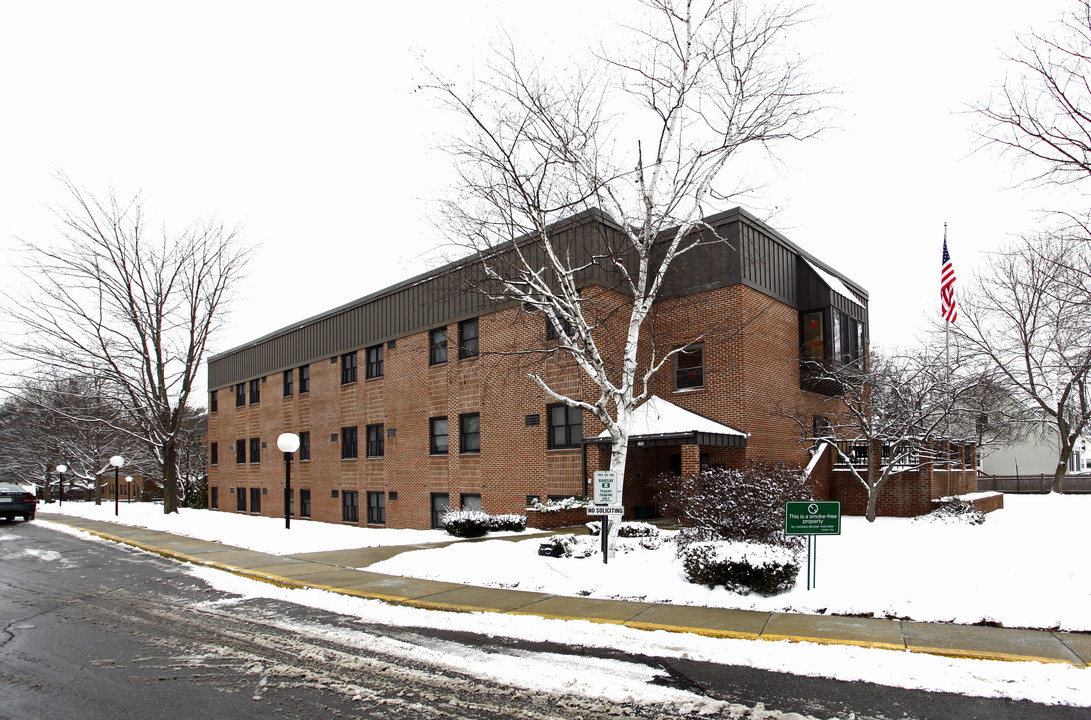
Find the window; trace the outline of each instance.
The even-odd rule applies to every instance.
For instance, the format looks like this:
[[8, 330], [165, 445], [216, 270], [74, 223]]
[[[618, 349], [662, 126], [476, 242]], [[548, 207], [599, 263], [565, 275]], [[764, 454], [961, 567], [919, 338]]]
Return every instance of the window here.
[[238, 487], [236, 490], [236, 499], [237, 503], [236, 510], [238, 512], [247, 512], [246, 493], [246, 488]]
[[356, 523], [359, 519], [358, 496], [358, 491], [346, 491], [341, 492], [342, 506], [342, 521]]
[[374, 424], [366, 426], [367, 444], [366, 449], [368, 457], [374, 458], [383, 457], [384, 453], [384, 424]]
[[460, 453], [480, 453], [480, 417], [478, 413], [460, 415]]
[[354, 459], [358, 457], [358, 451], [357, 426], [351, 427], [343, 427], [341, 430], [341, 455], [342, 459]]
[[309, 392], [309, 365], [304, 365], [299, 368], [299, 394], [304, 394]]
[[261, 379], [254, 379], [249, 381], [250, 399], [250, 404], [258, 404], [260, 401], [260, 391]]
[[[214, 510], [218, 509], [218, 487], [210, 487], [210, 508]], [[131, 483], [128, 484], [131, 486]]]
[[341, 356], [341, 384], [350, 384], [357, 382], [357, 354], [355, 351]]
[[[546, 340], [557, 340], [559, 337], [557, 330], [551, 318], [547, 314], [546, 321]], [[561, 325], [561, 330], [566, 337], [571, 338], [575, 335], [574, 329], [570, 321], [566, 318], [558, 318]]]
[[382, 377], [384, 373], [383, 365], [384, 355], [384, 346], [381, 344], [367, 348], [366, 379]]
[[257, 487], [252, 487], [250, 490], [250, 513], [256, 514], [260, 514], [261, 506], [261, 495], [262, 489]]
[[250, 450], [250, 463], [260, 463], [261, 447], [261, 443], [260, 438], [252, 438], [249, 440]]
[[686, 347], [675, 355], [676, 378], [676, 389], [683, 389], [704, 387], [704, 344], [694, 344]]
[[804, 360], [822, 361], [825, 357], [823, 311], [807, 312], [802, 315], [802, 350], [801, 355]]
[[300, 461], [310, 460], [310, 432], [300, 432], [299, 435], [300, 440], [299, 453], [299, 457]]
[[235, 444], [236, 460], [237, 464], [244, 464], [246, 461], [246, 443], [245, 439], [237, 439]]
[[300, 518], [311, 518], [311, 493], [310, 489], [300, 489]]
[[447, 417], [430, 418], [430, 453], [434, 455], [446, 455], [448, 452], [448, 421]]
[[369, 492], [367, 494], [367, 520], [368, 524], [385, 524], [385, 506], [386, 496], [385, 492]]
[[547, 408], [549, 427], [548, 449], [554, 449], [579, 447], [582, 439], [582, 410], [561, 404], [551, 404]]
[[210, 393], [210, 412], [214, 413], [218, 411], [218, 391], [213, 389]]
[[235, 386], [236, 400], [236, 407], [241, 407], [246, 405], [246, 387], [244, 383], [240, 383]]
[[460, 497], [460, 506], [462, 511], [482, 511], [482, 502], [480, 494], [467, 494], [463, 493]]
[[447, 359], [447, 327], [432, 329], [429, 336], [429, 364], [432, 365], [446, 363]]
[[479, 353], [479, 323], [477, 318], [473, 318], [459, 323], [459, 358], [462, 359], [477, 357]]
[[210, 464], [214, 466], [218, 464], [218, 443], [213, 441], [210, 445], [209, 454]]
[[284, 370], [283, 377], [283, 396], [288, 397], [294, 394], [294, 369]]
[[442, 520], [443, 515], [449, 511], [449, 495], [446, 493], [431, 493], [432, 528], [443, 529], [444, 527]]

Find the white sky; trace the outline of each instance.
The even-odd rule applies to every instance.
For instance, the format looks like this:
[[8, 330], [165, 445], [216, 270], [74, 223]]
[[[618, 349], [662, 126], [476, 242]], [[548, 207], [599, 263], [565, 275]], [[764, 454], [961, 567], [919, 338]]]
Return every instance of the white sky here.
[[[218, 352], [427, 270], [441, 244], [433, 201], [450, 188], [449, 158], [435, 149], [445, 130], [429, 98], [413, 90], [422, 77], [420, 59], [448, 73], [478, 69], [502, 27], [523, 49], [563, 63], [618, 30], [634, 0], [558, 0], [548, 4], [501, 0], [468, 3], [422, 0], [411, 6], [354, 2], [284, 3], [9, 2], [0, 4], [0, 136], [5, 139], [0, 171], [0, 251], [9, 259], [17, 238], [48, 245], [59, 237], [52, 209], [66, 202], [58, 172], [94, 193], [143, 194], [145, 214], [172, 229], [209, 216], [237, 226], [258, 249], [227, 326], [212, 349]], [[871, 291], [872, 340], [885, 347], [910, 342], [936, 311], [943, 221], [958, 275], [966, 279], [988, 249], [1041, 225], [1040, 210], [1067, 207], [1054, 190], [1015, 190], [1010, 160], [990, 151], [975, 153], [968, 104], [986, 99], [1010, 69], [999, 58], [1015, 49], [1015, 33], [1048, 28], [1072, 2], [921, 2], [908, 5], [849, 0], [815, 0], [812, 23], [794, 35], [799, 52], [810, 58], [815, 85], [836, 86], [834, 129], [805, 145], [780, 146], [776, 163], [754, 158], [727, 171], [763, 185], [760, 194], [739, 203]], [[0, 283], [14, 282], [10, 267], [3, 267]]]

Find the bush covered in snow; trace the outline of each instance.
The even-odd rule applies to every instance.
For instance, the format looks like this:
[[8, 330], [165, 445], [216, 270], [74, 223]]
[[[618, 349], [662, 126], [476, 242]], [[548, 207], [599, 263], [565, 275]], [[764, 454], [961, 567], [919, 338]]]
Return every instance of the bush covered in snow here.
[[570, 509], [576, 509], [588, 506], [590, 503], [585, 498], [570, 497], [557, 500], [549, 500], [545, 503], [540, 502], [540, 500], [535, 499], [529, 508], [544, 513], [557, 512]]
[[[648, 523], [627, 521], [621, 523], [618, 532], [618, 537], [629, 538], [640, 538], [657, 537], [661, 534], [659, 528]], [[589, 522], [586, 525], [591, 535], [598, 535], [601, 531], [601, 522]]]
[[727, 590], [745, 595], [752, 591], [767, 595], [774, 595], [790, 589], [795, 583], [799, 568], [795, 553], [788, 548], [759, 543], [730, 541], [694, 542], [680, 552], [686, 577], [690, 582], [714, 587], [722, 584]]
[[543, 540], [542, 544], [552, 545], [554, 557], [566, 557], [585, 558], [595, 553], [598, 540], [588, 536], [577, 536], [573, 534], [560, 534]]
[[750, 461], [741, 469], [710, 469], [689, 477], [665, 476], [657, 479], [657, 497], [666, 514], [676, 517], [685, 529], [679, 536], [679, 552], [692, 543], [719, 540], [747, 541], [797, 548], [802, 544], [801, 538], [783, 535], [784, 502], [812, 499], [811, 487], [800, 468], [781, 463], [772, 464]]
[[934, 510], [922, 516], [918, 516], [915, 520], [930, 522], [955, 522], [973, 525], [979, 525], [985, 522], [986, 516], [972, 503], [959, 498], [952, 498], [945, 501]]
[[492, 531], [523, 531], [526, 527], [526, 517], [522, 515], [508, 514], [493, 516], [478, 510], [450, 510], [441, 516], [440, 520], [448, 533], [457, 537], [470, 538], [481, 537]]

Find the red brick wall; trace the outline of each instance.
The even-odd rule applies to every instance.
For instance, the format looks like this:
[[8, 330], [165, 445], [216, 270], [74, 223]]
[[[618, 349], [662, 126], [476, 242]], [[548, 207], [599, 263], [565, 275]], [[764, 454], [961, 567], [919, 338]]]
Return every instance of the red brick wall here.
[[[210, 486], [219, 487], [220, 510], [235, 511], [235, 497], [229, 487], [263, 487], [262, 515], [283, 516], [284, 463], [275, 438], [284, 431], [311, 432], [311, 460], [292, 464], [293, 489], [310, 488], [313, 520], [341, 523], [341, 499], [330, 491], [358, 490], [361, 524], [365, 524], [367, 491], [397, 492], [397, 499], [386, 501], [387, 526], [425, 528], [431, 525], [431, 494], [446, 494], [457, 508], [460, 494], [480, 494], [486, 513], [524, 512], [527, 496], [581, 495], [586, 490], [580, 449], [547, 450], [549, 395], [527, 377], [535, 373], [559, 392], [595, 400], [599, 392], [574, 364], [553, 352], [557, 343], [545, 341], [545, 316], [515, 307], [479, 318], [481, 357], [458, 359], [458, 323], [448, 325], [448, 362], [429, 367], [427, 331], [397, 339], [395, 348], [384, 347], [384, 377], [366, 380], [366, 351], [359, 348], [357, 383], [340, 385], [340, 358], [312, 361], [309, 394], [295, 395], [282, 398], [282, 372], [271, 373], [262, 384], [261, 404], [237, 408], [231, 388], [219, 390], [219, 411], [209, 415], [209, 439], [218, 443], [219, 461], [209, 472]], [[685, 463], [693, 465], [699, 452], [709, 453], [711, 462], [737, 466], [744, 458], [805, 464], [810, 459], [793, 416], [821, 413], [821, 397], [799, 390], [798, 312], [748, 287], [734, 286], [661, 303], [645, 327], [643, 364], [699, 337], [705, 344], [705, 387], [676, 392], [671, 361], [652, 381], [651, 392], [692, 411], [750, 434], [746, 450], [716, 447], [685, 450]], [[639, 506], [655, 505], [650, 480], [669, 469], [669, 454], [683, 452], [679, 448], [631, 448], [626, 476], [626, 518], [633, 518]], [[627, 313], [614, 311], [626, 299], [615, 293], [589, 287], [586, 312], [602, 324], [596, 339], [607, 353], [620, 353]], [[459, 454], [459, 414], [481, 413], [481, 453]], [[449, 418], [449, 454], [429, 456], [429, 418]], [[232, 443], [258, 436], [265, 443], [260, 463], [236, 464]], [[385, 457], [366, 459], [366, 425], [384, 424]], [[358, 426], [359, 459], [341, 460], [340, 440], [342, 426]], [[588, 446], [587, 474], [608, 466], [609, 452]], [[596, 435], [603, 427], [585, 413], [583, 435]], [[538, 424], [527, 426], [526, 415], [538, 414]]]

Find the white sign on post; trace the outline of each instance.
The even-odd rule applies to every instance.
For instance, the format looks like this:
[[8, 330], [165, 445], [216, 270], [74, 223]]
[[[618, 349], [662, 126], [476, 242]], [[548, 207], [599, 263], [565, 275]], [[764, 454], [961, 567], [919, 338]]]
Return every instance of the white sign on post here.
[[617, 472], [612, 470], [600, 470], [594, 472], [594, 503], [598, 505], [614, 505], [617, 501], [616, 490]]

